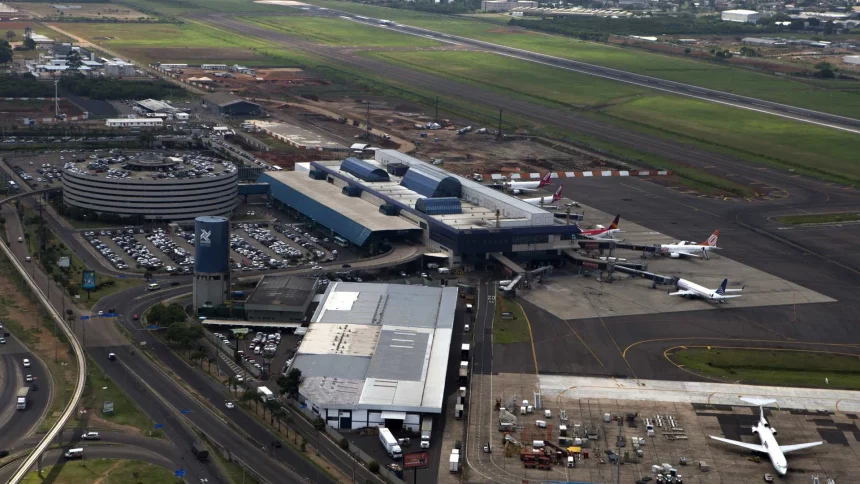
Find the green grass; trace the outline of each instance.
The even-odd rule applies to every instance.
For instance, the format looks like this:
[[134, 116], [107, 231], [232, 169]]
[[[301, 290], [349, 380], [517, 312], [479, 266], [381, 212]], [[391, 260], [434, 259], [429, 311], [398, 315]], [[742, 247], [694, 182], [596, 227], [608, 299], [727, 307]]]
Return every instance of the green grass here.
[[817, 81], [809, 82], [701, 61], [578, 40], [561, 36], [543, 34], [534, 31], [514, 29], [474, 17], [451, 17], [400, 9], [394, 9], [330, 0], [309, 0], [310, 3], [356, 14], [384, 18], [414, 26], [595, 64], [768, 100], [852, 117], [856, 117], [860, 109], [860, 81]]
[[363, 47], [429, 47], [443, 45], [433, 40], [403, 34], [382, 28], [368, 26], [351, 21], [340, 19], [293, 16], [281, 16], [277, 17], [246, 17], [243, 21], [329, 45]]
[[61, 28], [101, 46], [124, 53], [138, 60], [149, 62], [186, 62], [193, 65], [214, 61], [255, 66], [259, 65], [284, 67], [301, 65], [308, 59], [302, 55], [259, 39], [244, 36], [190, 20], [183, 24], [105, 24], [69, 23], [61, 24]]
[[860, 213], [836, 213], [832, 214], [816, 214], [794, 215], [774, 217], [773, 220], [777, 222], [796, 225], [805, 224], [815, 224], [834, 223], [860, 221]]
[[52, 466], [43, 467], [42, 478], [35, 471], [26, 475], [21, 482], [25, 484], [40, 484], [46, 481], [45, 477], [51, 476], [50, 484], [78, 484], [88, 482], [99, 482], [103, 484], [125, 484], [178, 483], [183, 481], [174, 476], [174, 472], [145, 462], [128, 460], [100, 459], [85, 459], [85, 460], [65, 462], [61, 465], [57, 474], [53, 474]]
[[[149, 402], [135, 402], [110, 378], [90, 358], [88, 362], [88, 372], [85, 389], [81, 401], [81, 406], [88, 409], [88, 413], [96, 415], [100, 418], [115, 424], [133, 427], [148, 435], [150, 430], [153, 437], [164, 438], [161, 430], [152, 430], [152, 423], [150, 419], [138, 405], [145, 405]], [[67, 427], [76, 428], [79, 422], [88, 420], [86, 416], [75, 415]], [[114, 413], [103, 414], [103, 405], [105, 401], [114, 401]], [[102, 355], [94, 356], [107, 358], [107, 352]], [[98, 427], [98, 423], [92, 423], [91, 426]]]
[[[856, 390], [860, 388], [860, 357], [835, 354], [785, 350], [780, 351], [756, 349], [689, 348], [676, 351], [670, 356], [673, 361], [698, 374], [712, 378], [752, 384], [804, 387], [830, 387]], [[830, 382], [825, 384], [825, 377]]]
[[484, 87], [490, 86], [509, 94], [517, 96], [525, 93], [529, 97], [580, 108], [622, 102], [630, 98], [650, 94], [649, 90], [581, 74], [491, 54], [473, 52], [428, 51], [424, 52], [375, 52], [367, 55], [389, 62], [434, 74], [438, 74]]
[[[509, 344], [529, 342], [531, 338], [527, 319], [522, 308], [518, 303], [508, 300], [504, 300], [498, 296], [495, 308], [495, 312], [493, 324], [493, 342], [496, 344]], [[509, 312], [513, 314], [513, 319], [502, 319], [502, 312]]]
[[[141, 278], [128, 277], [120, 278], [96, 274], [96, 281], [97, 289], [88, 293], [81, 288], [78, 293], [81, 297], [76, 303], [83, 308], [90, 309], [102, 298], [124, 290], [142, 285], [145, 281]], [[53, 246], [62, 253], [70, 256], [70, 267], [66, 269], [70, 283], [80, 287], [83, 271], [89, 269], [78, 256], [68, 249], [62, 241], [52, 232], [48, 229], [48, 240], [46, 240], [46, 248]], [[29, 251], [33, 255], [31, 263], [39, 263], [38, 238], [36, 234], [36, 224], [24, 224], [24, 228]], [[26, 221], [34, 212], [28, 210], [24, 217]], [[61, 269], [51, 267], [51, 271], [55, 272]]]

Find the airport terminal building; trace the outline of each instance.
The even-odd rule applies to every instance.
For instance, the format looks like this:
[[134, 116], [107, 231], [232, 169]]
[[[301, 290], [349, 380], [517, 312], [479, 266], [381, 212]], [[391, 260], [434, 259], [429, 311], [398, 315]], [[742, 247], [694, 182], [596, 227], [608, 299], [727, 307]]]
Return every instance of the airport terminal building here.
[[455, 267], [494, 257], [532, 260], [557, 257], [566, 249], [576, 248], [575, 236], [581, 232], [576, 224], [560, 222], [548, 211], [483, 185], [450, 173], [438, 167], [393, 150], [377, 150], [373, 160], [350, 158], [340, 161], [318, 161], [310, 163], [308, 170], [265, 172], [258, 181], [270, 184], [270, 196], [278, 203], [291, 208], [358, 246], [381, 243], [386, 240], [409, 240], [423, 244], [433, 251], [448, 258], [448, 266]]
[[334, 282], [328, 286], [290, 368], [301, 369], [303, 381], [299, 389], [300, 399], [332, 428], [348, 430], [380, 426], [418, 431], [422, 414], [438, 414], [442, 411], [445, 383], [457, 301], [457, 289], [407, 285]]

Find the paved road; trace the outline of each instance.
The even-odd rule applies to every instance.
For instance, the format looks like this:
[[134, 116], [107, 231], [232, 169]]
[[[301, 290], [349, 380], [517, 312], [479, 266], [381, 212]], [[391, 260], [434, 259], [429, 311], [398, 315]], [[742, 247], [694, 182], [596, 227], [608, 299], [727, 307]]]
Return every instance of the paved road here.
[[[177, 462], [166, 455], [157, 454], [147, 450], [135, 447], [123, 446], [89, 445], [84, 445], [84, 459], [125, 459], [142, 461], [171, 470], [177, 470]], [[43, 467], [54, 466], [50, 471], [42, 477], [42, 482], [54, 482], [62, 469], [64, 461], [62, 448], [43, 452]], [[6, 482], [15, 471], [16, 466], [8, 465], [0, 469], [0, 481]], [[187, 477], [191, 474], [186, 474], [187, 482], [197, 482]]]
[[[41, 421], [50, 404], [53, 387], [49, 372], [42, 361], [33, 354], [18, 340], [14, 336], [6, 337], [7, 344], [0, 346], [0, 403], [0, 433], [3, 437], [0, 441], [0, 449], [4, 449], [30, 434]], [[28, 408], [23, 411], [16, 409], [16, 394], [21, 387], [32, 385], [24, 381], [27, 374], [32, 375], [39, 388], [38, 392], [30, 390], [28, 397]], [[24, 368], [22, 362], [23, 358], [28, 358], [31, 362], [31, 368]]]

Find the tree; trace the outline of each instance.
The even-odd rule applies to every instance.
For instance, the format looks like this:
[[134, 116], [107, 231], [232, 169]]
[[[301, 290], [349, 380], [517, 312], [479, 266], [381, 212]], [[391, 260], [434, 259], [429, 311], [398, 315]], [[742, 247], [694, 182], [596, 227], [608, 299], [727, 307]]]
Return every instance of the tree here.
[[287, 415], [287, 413], [285, 409], [280, 406], [278, 406], [278, 408], [274, 410], [273, 414], [273, 418], [278, 420], [277, 421], [277, 426], [279, 434], [281, 430], [281, 424], [282, 420], [281, 419]]
[[202, 369], [202, 362], [205, 357], [206, 357], [206, 353], [202, 351], [198, 350], [193, 352], [189, 355], [190, 360], [193, 362], [198, 361]]
[[255, 412], [259, 401], [258, 394], [253, 390], [249, 389], [244, 391], [240, 397], [240, 400], [246, 404], [251, 401], [255, 402]]
[[830, 35], [834, 34], [836, 29], [835, 30], [834, 22], [831, 20], [825, 23], [823, 31], [824, 35]]
[[71, 74], [76, 74], [80, 73], [79, 70], [82, 65], [82, 60], [79, 52], [73, 49], [66, 57], [66, 64], [69, 68], [64, 72]]
[[16, 36], [16, 34], [14, 31], [10, 30], [6, 32], [5, 36], [6, 40], [10, 42], [13, 41]]
[[275, 400], [269, 400], [264, 403], [264, 409], [268, 409], [270, 414], [270, 425], [274, 425], [275, 416], [275, 412], [281, 409], [281, 405]]
[[228, 390], [232, 393], [231, 394], [235, 392], [236, 387], [238, 383], [238, 381], [235, 376], [230, 375], [224, 383], [228, 386]]
[[293, 398], [297, 397], [299, 388], [303, 380], [301, 370], [294, 368], [288, 372], [287, 377], [279, 377], [277, 381], [282, 393], [286, 394]]
[[33, 50], [36, 48], [36, 44], [34, 40], [30, 37], [29, 36], [24, 38], [23, 43], [23, 47], [27, 50]]
[[0, 41], [0, 64], [6, 65], [12, 60], [13, 56], [11, 45], [7, 41], [3, 40], [4, 41]]

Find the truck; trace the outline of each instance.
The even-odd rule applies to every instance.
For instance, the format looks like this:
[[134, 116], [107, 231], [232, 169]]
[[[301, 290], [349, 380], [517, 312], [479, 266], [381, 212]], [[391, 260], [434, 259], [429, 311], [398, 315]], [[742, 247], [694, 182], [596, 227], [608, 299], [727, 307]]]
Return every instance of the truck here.
[[24, 386], [26, 387], [21, 387], [17, 393], [16, 404], [16, 408], [19, 410], [24, 410], [27, 408], [28, 398], [28, 394], [30, 390], [30, 386]]
[[465, 382], [467, 380], [468, 376], [468, 361], [461, 361], [459, 369], [459, 377], [461, 382]]
[[385, 449], [387, 453], [391, 458], [396, 460], [402, 458], [402, 451], [397, 441], [393, 436], [389, 429], [380, 426], [379, 431], [379, 438], [380, 442]]
[[198, 460], [203, 461], [207, 460], [209, 455], [209, 451], [207, 447], [199, 441], [194, 441], [191, 446], [192, 453], [196, 456]]
[[261, 386], [256, 389], [258, 390], [257, 391], [258, 395], [263, 397], [265, 401], [271, 401], [275, 399], [273, 392], [265, 386]]
[[425, 449], [429, 449], [432, 430], [432, 416], [424, 415], [421, 422], [421, 437], [420, 448]]
[[454, 451], [453, 450], [449, 458], [449, 472], [459, 472], [459, 458], [460, 458], [459, 454]]

